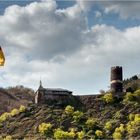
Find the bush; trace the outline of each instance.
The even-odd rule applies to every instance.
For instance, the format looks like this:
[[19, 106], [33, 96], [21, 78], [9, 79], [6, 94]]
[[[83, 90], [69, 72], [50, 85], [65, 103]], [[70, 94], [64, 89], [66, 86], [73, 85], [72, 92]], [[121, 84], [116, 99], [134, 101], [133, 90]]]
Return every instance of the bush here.
[[73, 128], [71, 128], [69, 133], [69, 137], [74, 139], [76, 137], [76, 133], [74, 132], [77, 131]]
[[134, 92], [134, 96], [139, 97], [140, 97], [140, 89], [139, 89]]
[[104, 127], [104, 129], [108, 130], [112, 130], [112, 124], [109, 120], [108, 123], [107, 121]]
[[52, 125], [51, 123], [43, 123], [41, 124], [40, 124], [38, 128], [40, 133], [44, 135], [49, 136], [51, 135]]
[[77, 132], [77, 138], [79, 139], [83, 139], [85, 136], [85, 132], [83, 131], [79, 131], [81, 132]]
[[84, 115], [83, 112], [79, 111], [75, 111], [73, 114], [73, 117], [74, 121], [79, 122], [82, 116]]
[[85, 125], [86, 123], [87, 128], [92, 129], [97, 125], [97, 119], [93, 118], [89, 118], [86, 122]]
[[5, 112], [7, 113], [3, 113], [0, 117], [0, 122], [3, 122], [7, 120], [11, 115], [12, 114]]
[[113, 135], [113, 139], [122, 139], [122, 134], [119, 132], [114, 132]]
[[124, 133], [125, 130], [124, 125], [125, 124], [120, 124], [120, 127], [118, 129], [119, 132]]
[[135, 130], [132, 124], [131, 123], [130, 121], [127, 125], [126, 129], [128, 133], [128, 134], [132, 134], [136, 131]]
[[133, 118], [129, 123], [128, 121], [127, 125], [126, 129], [127, 127], [127, 132], [130, 134], [132, 134], [136, 132], [137, 130], [138, 128], [139, 130], [140, 120], [140, 114], [133, 114]]
[[19, 110], [17, 109], [13, 109], [10, 114], [12, 115], [10, 116], [14, 116], [18, 114], [19, 114]]
[[21, 105], [19, 109], [19, 112], [25, 112], [26, 108], [25, 106]]
[[129, 120], [132, 121], [134, 120], [135, 115], [133, 114], [129, 114]]
[[123, 117], [122, 113], [119, 111], [117, 111], [114, 116], [115, 119], [119, 119]]
[[96, 130], [95, 133], [98, 138], [102, 138], [103, 136], [103, 132], [99, 130]]
[[57, 139], [74, 139], [76, 135], [74, 131], [71, 130], [70, 132], [64, 131], [61, 129], [59, 128], [55, 130], [54, 134], [54, 138]]
[[127, 102], [134, 101], [135, 100], [134, 96], [131, 92], [127, 92], [125, 96], [124, 95], [124, 99], [123, 102]]
[[121, 125], [117, 128], [116, 128], [114, 133], [113, 134], [113, 138], [116, 139], [122, 139], [122, 135], [123, 136], [125, 131], [124, 124], [119, 124]]
[[0, 118], [0, 122], [4, 122], [5, 121], [12, 116], [14, 116], [18, 114], [20, 113], [18, 112], [24, 112], [26, 108], [22, 105], [21, 105], [19, 109], [20, 110], [16, 109], [11, 110], [11, 112], [10, 113], [6, 112], [1, 115]]
[[140, 114], [135, 114], [134, 120], [136, 124], [140, 124]]
[[65, 112], [67, 114], [72, 115], [74, 111], [74, 107], [73, 107], [69, 105], [67, 107], [66, 105]]
[[131, 136], [137, 134], [135, 133], [139, 134], [140, 124], [140, 114], [135, 114], [134, 119], [133, 121], [129, 121], [126, 126], [127, 126], [126, 129], [129, 135], [130, 133]]
[[112, 93], [107, 93], [103, 96], [103, 100], [107, 103], [113, 103], [114, 101]]

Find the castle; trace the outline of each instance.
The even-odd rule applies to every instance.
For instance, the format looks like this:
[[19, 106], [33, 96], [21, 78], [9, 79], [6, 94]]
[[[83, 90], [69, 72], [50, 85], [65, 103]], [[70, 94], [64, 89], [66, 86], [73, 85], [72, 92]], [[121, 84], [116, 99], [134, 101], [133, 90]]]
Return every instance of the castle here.
[[[55, 104], [59, 105], [68, 104], [74, 96], [72, 95], [72, 91], [66, 90], [67, 89], [55, 88], [45, 88], [42, 86], [42, 82], [40, 80], [40, 85], [38, 89], [35, 94], [35, 103], [38, 104], [45, 104], [43, 103], [51, 104]], [[122, 67], [118, 66], [116, 66], [111, 68], [111, 84], [110, 82], [111, 87], [111, 91], [115, 93], [114, 96], [118, 97], [118, 98], [122, 95], [123, 89], [123, 76]]]

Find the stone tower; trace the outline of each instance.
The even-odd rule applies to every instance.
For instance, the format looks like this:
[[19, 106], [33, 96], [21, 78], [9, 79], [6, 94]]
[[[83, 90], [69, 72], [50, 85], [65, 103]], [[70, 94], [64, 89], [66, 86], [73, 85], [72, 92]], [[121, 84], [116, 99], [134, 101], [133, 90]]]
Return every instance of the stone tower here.
[[115, 92], [123, 92], [123, 80], [122, 82], [123, 78], [122, 67], [120, 66], [114, 66], [116, 67], [111, 67], [111, 90]]

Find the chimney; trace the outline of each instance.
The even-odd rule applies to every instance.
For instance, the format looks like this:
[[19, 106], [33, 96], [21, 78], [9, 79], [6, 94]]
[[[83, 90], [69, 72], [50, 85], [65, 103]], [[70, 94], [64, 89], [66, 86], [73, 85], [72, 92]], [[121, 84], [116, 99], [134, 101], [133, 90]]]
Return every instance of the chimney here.
[[123, 80], [122, 82], [123, 78], [122, 67], [120, 66], [114, 66], [116, 67], [111, 67], [111, 90], [115, 92], [123, 92]]

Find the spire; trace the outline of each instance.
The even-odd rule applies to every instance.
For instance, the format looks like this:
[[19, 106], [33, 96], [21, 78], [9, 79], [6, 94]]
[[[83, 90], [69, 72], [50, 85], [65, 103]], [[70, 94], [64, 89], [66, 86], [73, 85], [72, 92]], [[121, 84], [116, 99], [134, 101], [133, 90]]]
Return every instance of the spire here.
[[43, 88], [41, 79], [40, 82], [39, 89], [42, 89]]

